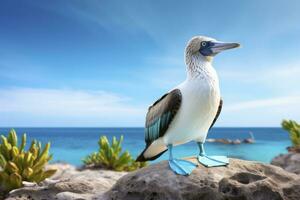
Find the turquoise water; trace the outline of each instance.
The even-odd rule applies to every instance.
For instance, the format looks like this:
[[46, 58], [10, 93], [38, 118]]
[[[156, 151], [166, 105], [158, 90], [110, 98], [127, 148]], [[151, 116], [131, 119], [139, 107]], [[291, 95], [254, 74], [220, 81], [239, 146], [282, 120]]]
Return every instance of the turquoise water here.
[[[17, 133], [19, 134], [26, 132], [28, 137], [28, 141], [34, 138], [40, 141], [44, 144], [48, 141], [52, 143], [51, 151], [54, 155], [53, 161], [64, 161], [78, 166], [81, 165], [81, 159], [88, 154], [98, 149], [98, 140], [101, 135], [105, 135], [109, 137], [124, 135], [123, 149], [127, 149], [135, 157], [144, 149], [144, 135], [143, 128], [16, 128]], [[267, 163], [271, 161], [272, 158], [280, 153], [286, 152], [286, 147], [290, 145], [288, 134], [280, 128], [213, 128], [207, 138], [218, 138], [241, 139], [248, 138], [250, 130], [254, 135], [256, 140], [256, 144], [225, 145], [227, 144], [209, 143], [205, 144], [207, 154], [212, 155], [229, 155], [227, 156], [251, 160], [255, 160]], [[198, 148], [196, 144], [192, 142], [190, 143], [174, 147], [174, 155], [177, 157], [183, 157], [195, 155], [198, 153]], [[6, 135], [9, 130], [9, 128], [0, 128], [0, 133]], [[156, 160], [157, 161], [167, 159], [168, 154], [165, 154]]]

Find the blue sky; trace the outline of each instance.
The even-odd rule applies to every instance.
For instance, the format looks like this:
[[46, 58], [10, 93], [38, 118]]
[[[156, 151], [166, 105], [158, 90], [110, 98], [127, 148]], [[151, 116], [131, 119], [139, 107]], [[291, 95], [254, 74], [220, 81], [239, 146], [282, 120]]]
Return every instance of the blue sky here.
[[216, 56], [214, 66], [219, 74], [224, 106], [217, 126], [279, 126], [281, 119], [286, 118], [300, 119], [300, 94], [299, 85], [300, 63], [300, 2], [296, 0], [270, 0], [262, 1], [258, 0], [246, 1], [233, 0], [223, 1], [137, 1], [55, 1], [26, 1], [3, 0], [0, 5], [0, 126], [133, 126], [143, 126], [147, 107], [164, 93], [185, 79], [185, 69], [183, 54], [186, 43], [193, 35], [206, 35], [224, 41], [236, 41], [242, 43], [242, 48], [226, 52]]

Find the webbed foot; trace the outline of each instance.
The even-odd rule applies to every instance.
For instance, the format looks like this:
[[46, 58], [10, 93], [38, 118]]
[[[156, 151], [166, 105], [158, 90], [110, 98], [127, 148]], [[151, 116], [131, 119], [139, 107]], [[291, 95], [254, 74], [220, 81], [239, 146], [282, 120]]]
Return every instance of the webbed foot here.
[[189, 161], [177, 159], [170, 159], [169, 161], [169, 165], [172, 170], [177, 174], [184, 175], [190, 175], [192, 172], [197, 166], [197, 165]]
[[227, 156], [211, 156], [203, 155], [199, 155], [198, 158], [199, 163], [200, 163], [205, 166], [208, 167], [214, 167], [221, 166], [225, 166], [229, 164], [229, 160]]

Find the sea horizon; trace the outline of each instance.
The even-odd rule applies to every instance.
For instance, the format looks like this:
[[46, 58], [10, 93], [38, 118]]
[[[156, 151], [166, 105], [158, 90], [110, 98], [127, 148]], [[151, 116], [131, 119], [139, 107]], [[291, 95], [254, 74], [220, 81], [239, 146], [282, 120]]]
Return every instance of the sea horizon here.
[[[121, 134], [125, 137], [122, 146], [123, 151], [128, 150], [135, 159], [145, 146], [144, 137], [144, 127], [14, 127], [18, 135], [27, 134], [27, 148], [30, 144], [30, 141], [34, 139], [40, 141], [44, 144], [49, 141], [51, 145], [50, 153], [54, 154], [52, 162], [66, 162], [78, 166], [82, 166], [82, 159], [87, 155], [98, 150], [98, 141], [101, 135], [106, 135], [110, 141], [113, 136], [120, 138]], [[253, 133], [255, 140], [255, 144], [237, 144], [205, 143], [207, 154], [214, 155], [226, 155], [230, 157], [248, 160], [253, 160], [268, 163], [278, 154], [286, 152], [286, 147], [291, 145], [288, 134], [282, 128], [278, 127], [213, 127], [206, 138], [227, 139], [235, 140], [237, 139], [242, 140], [250, 137], [249, 132]], [[175, 147], [174, 150], [176, 157], [183, 157], [196, 156], [198, 153], [198, 147], [193, 141], [189, 143]], [[12, 127], [0, 127], [0, 133], [6, 135]], [[168, 158], [167, 152], [156, 160], [150, 162], [157, 162]]]
[[[145, 128], [142, 126], [0, 126], [0, 129], [7, 128], [12, 128], [10, 129], [19, 128]], [[214, 126], [213, 129], [220, 128], [281, 128], [281, 126]]]

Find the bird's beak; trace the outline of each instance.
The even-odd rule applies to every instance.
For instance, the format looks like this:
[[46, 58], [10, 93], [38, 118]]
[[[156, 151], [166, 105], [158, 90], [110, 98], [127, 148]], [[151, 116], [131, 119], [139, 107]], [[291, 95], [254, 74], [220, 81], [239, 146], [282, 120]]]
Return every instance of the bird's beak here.
[[240, 44], [238, 43], [229, 43], [225, 42], [213, 41], [212, 43], [211, 50], [213, 54], [216, 54], [225, 50], [236, 48], [240, 46]]

